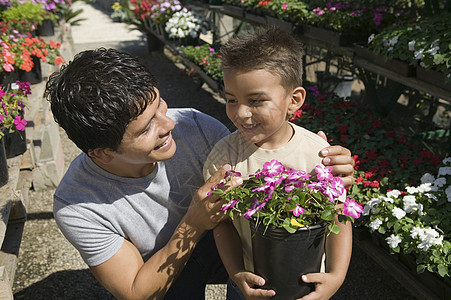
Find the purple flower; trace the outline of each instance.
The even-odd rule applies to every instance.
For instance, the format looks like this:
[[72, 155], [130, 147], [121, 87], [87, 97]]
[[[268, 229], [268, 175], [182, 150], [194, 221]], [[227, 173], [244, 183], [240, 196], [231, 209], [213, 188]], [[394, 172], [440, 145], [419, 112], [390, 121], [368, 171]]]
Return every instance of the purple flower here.
[[353, 217], [355, 219], [359, 218], [363, 210], [362, 206], [355, 202], [355, 200], [351, 198], [347, 198], [344, 204], [344, 207], [343, 214]]
[[224, 211], [225, 211], [234, 207], [238, 201], [238, 199], [233, 199], [235, 200], [232, 200], [222, 206], [221, 210]]
[[16, 125], [17, 130], [22, 131], [26, 130], [25, 129], [25, 125], [27, 124], [27, 121], [26, 120], [21, 118], [20, 116], [16, 116], [14, 120], [14, 124]]
[[261, 202], [256, 199], [258, 198], [254, 198], [253, 201], [253, 202], [250, 208], [243, 216], [243, 217], [247, 219], [251, 218], [254, 214], [261, 210], [266, 204], [266, 202]]

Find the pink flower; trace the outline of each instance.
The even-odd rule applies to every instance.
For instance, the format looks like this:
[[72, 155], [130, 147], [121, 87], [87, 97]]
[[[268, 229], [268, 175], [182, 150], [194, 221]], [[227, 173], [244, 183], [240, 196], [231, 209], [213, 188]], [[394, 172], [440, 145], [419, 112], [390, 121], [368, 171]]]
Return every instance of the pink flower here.
[[239, 200], [235, 199], [233, 200], [232, 200], [222, 206], [221, 210], [224, 211], [225, 211], [234, 207], [238, 201]]
[[286, 10], [289, 6], [289, 4], [283, 4], [282, 6], [282, 10]]
[[332, 172], [331, 174], [332, 167], [325, 167], [321, 165], [317, 165], [315, 168], [315, 170], [317, 174], [317, 178], [320, 180], [331, 180], [333, 177]]
[[16, 125], [17, 130], [22, 131], [26, 130], [25, 129], [25, 125], [27, 124], [27, 121], [25, 119], [21, 119], [21, 117], [20, 116], [16, 116], [14, 120], [14, 124]]
[[344, 204], [344, 207], [343, 214], [353, 217], [355, 219], [359, 218], [363, 210], [362, 206], [355, 202], [355, 200], [351, 198], [347, 198]]
[[294, 210], [290, 210], [292, 211], [294, 216], [297, 217], [301, 216], [300, 215], [305, 213], [305, 212], [304, 208], [300, 207], [302, 206], [296, 205], [296, 208]]
[[264, 163], [262, 172], [268, 176], [272, 177], [281, 173], [286, 169], [284, 167], [279, 161], [275, 160], [271, 160], [270, 162], [266, 162]]

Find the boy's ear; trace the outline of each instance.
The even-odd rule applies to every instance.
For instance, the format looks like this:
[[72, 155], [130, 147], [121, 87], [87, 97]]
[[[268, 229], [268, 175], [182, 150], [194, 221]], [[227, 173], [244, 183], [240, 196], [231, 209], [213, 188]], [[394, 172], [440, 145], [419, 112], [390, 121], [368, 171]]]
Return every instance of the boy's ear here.
[[290, 115], [294, 113], [301, 108], [305, 100], [306, 92], [304, 88], [302, 87], [296, 87], [293, 91], [291, 95], [290, 103], [288, 109], [287, 114]]
[[114, 157], [113, 153], [114, 152], [109, 149], [100, 148], [96, 148], [96, 149], [88, 151], [88, 156], [99, 161], [104, 164], [106, 164], [112, 161]]

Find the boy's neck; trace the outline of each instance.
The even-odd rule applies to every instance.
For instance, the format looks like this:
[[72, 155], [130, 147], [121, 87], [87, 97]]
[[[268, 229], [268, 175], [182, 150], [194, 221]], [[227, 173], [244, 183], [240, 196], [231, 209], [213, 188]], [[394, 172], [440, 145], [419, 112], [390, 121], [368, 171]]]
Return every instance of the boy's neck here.
[[282, 147], [288, 143], [292, 138], [293, 137], [295, 132], [293, 126], [287, 121], [286, 120], [279, 130], [280, 131], [282, 131], [282, 135], [281, 133], [277, 140], [278, 141], [263, 141], [260, 143], [255, 143], [256, 146], [263, 149], [271, 150], [278, 149]]

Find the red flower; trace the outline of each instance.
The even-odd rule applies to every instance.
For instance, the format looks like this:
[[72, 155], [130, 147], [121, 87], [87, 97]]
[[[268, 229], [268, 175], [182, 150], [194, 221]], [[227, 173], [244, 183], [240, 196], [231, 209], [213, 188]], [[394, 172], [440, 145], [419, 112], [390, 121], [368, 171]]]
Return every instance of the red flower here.
[[375, 180], [376, 181], [372, 181], [370, 184], [371, 187], [374, 188], [379, 188], [380, 187], [380, 183], [379, 182]]
[[55, 60], [55, 64], [57, 65], [61, 65], [59, 64], [65, 63], [64, 59], [60, 57], [56, 57]]
[[339, 132], [343, 134], [347, 132], [349, 125], [348, 125], [342, 124], [344, 125], [340, 125], [338, 129]]
[[375, 160], [379, 157], [378, 156], [374, 150], [367, 150], [365, 154], [368, 159], [371, 160]]
[[375, 129], [381, 128], [382, 126], [382, 122], [379, 120], [374, 120], [372, 124], [372, 128]]

